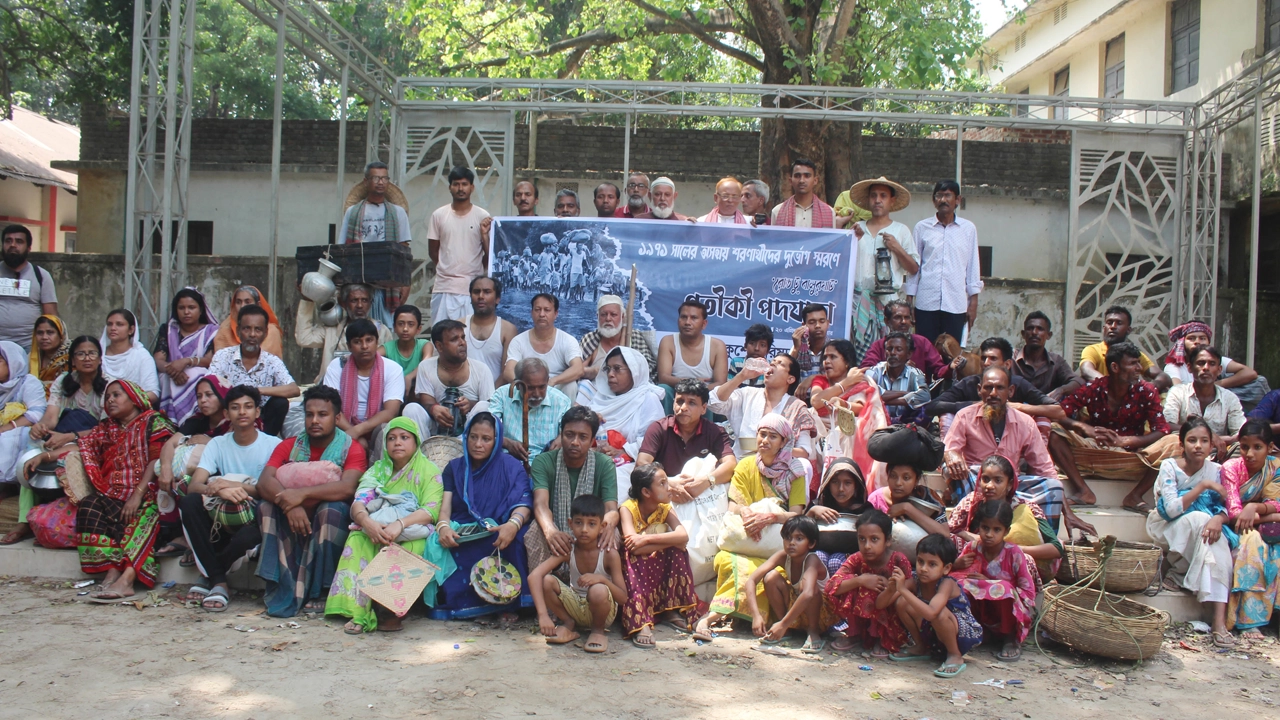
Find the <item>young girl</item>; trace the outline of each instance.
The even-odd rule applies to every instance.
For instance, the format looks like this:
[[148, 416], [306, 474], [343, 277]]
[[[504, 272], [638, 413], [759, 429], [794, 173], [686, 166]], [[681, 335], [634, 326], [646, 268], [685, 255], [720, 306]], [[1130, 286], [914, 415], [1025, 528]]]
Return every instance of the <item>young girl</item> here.
[[776, 553], [751, 573], [749, 582], [752, 587], [763, 580], [771, 614], [779, 620], [770, 626], [753, 593], [745, 594], [745, 605], [752, 618], [752, 632], [766, 644], [773, 644], [781, 641], [792, 627], [804, 623], [808, 636], [801, 649], [803, 653], [819, 654], [825, 646], [823, 634], [836, 620], [829, 600], [824, 592], [828, 577], [827, 568], [814, 551], [818, 538], [818, 525], [812, 518], [798, 514], [788, 519], [781, 529], [785, 549]]
[[688, 621], [682, 616], [696, 611], [697, 603], [692, 574], [686, 549], [688, 534], [671, 508], [668, 478], [660, 462], [637, 466], [632, 473], [628, 500], [621, 504], [620, 523], [625, 547], [623, 565], [629, 597], [622, 610], [623, 624], [634, 645], [643, 649], [654, 649], [653, 628], [656, 615], [680, 629], [688, 629]]
[[991, 500], [1006, 500], [1013, 509], [1013, 522], [1006, 541], [1022, 548], [1023, 552], [1037, 563], [1037, 589], [1042, 578], [1045, 583], [1054, 577], [1063, 556], [1063, 549], [1057, 534], [1039, 506], [1033, 503], [1024, 503], [1016, 494], [1019, 480], [1009, 460], [999, 455], [992, 455], [985, 460], [980, 468], [977, 486], [970, 494], [963, 498], [953, 511], [949, 523], [949, 529], [952, 534], [968, 543], [975, 543], [979, 538], [969, 529], [973, 524], [973, 513], [976, 507]]
[[980, 504], [973, 512], [974, 525], [968, 530], [977, 534], [977, 542], [968, 542], [954, 564], [952, 573], [972, 600], [973, 613], [989, 636], [1002, 638], [1003, 646], [996, 658], [1005, 662], [1020, 659], [1022, 645], [1032, 625], [1037, 591], [1033, 565], [1019, 546], [1005, 541], [1013, 522], [1013, 509], [1006, 500], [990, 500]]
[[928, 659], [932, 655], [946, 654], [943, 665], [933, 672], [937, 677], [953, 678], [967, 668], [962, 656], [983, 640], [982, 627], [973, 615], [968, 598], [955, 579], [948, 576], [957, 558], [957, 549], [951, 538], [944, 534], [931, 534], [917, 544], [916, 577], [908, 578], [898, 570], [893, 571], [888, 592], [896, 594], [894, 604], [898, 614], [911, 636], [913, 644], [890, 656], [891, 661], [900, 662]]
[[[872, 506], [888, 515], [894, 520], [897, 539], [891, 545], [914, 563], [916, 543], [927, 534], [949, 534], [944, 506], [939, 496], [922, 483], [922, 471], [911, 465], [900, 464], [887, 466], [886, 486], [871, 493], [869, 501]], [[914, 497], [934, 504], [938, 510], [932, 513], [923, 509], [910, 499]]]
[[[861, 469], [852, 459], [840, 458], [829, 464], [824, 479], [805, 514], [821, 526], [836, 522], [841, 515], [861, 515], [867, 508], [867, 494], [864, 477]], [[815, 550], [816, 555], [826, 567], [828, 574], [834, 574], [851, 554], [857, 551], [856, 538], [846, 545], [828, 550]]]
[[851, 556], [828, 582], [825, 590], [837, 615], [845, 620], [849, 626], [845, 637], [833, 643], [833, 650], [846, 651], [854, 649], [860, 639], [866, 647], [874, 640], [873, 657], [884, 658], [901, 648], [908, 636], [903, 624], [889, 604], [880, 607], [879, 599], [888, 587], [888, 580], [896, 567], [906, 573], [911, 571], [910, 563], [902, 553], [888, 549], [893, 522], [885, 513], [871, 508], [858, 519], [859, 550]]
[[1231, 551], [1239, 537], [1229, 528], [1224, 528], [1227, 518], [1227, 509], [1223, 501], [1226, 492], [1219, 483], [1220, 465], [1207, 459], [1214, 447], [1214, 436], [1206, 421], [1193, 415], [1183, 424], [1180, 434], [1183, 450], [1182, 458], [1168, 458], [1161, 463], [1156, 486], [1158, 491], [1157, 506], [1148, 516], [1146, 526], [1151, 538], [1168, 551], [1169, 572], [1165, 581], [1175, 589], [1179, 587], [1195, 592], [1211, 619], [1213, 643], [1219, 647], [1228, 648], [1236, 644], [1226, 624], [1232, 563]]
[[1240, 537], [1233, 570], [1232, 586], [1227, 613], [1227, 628], [1241, 628], [1243, 638], [1261, 639], [1259, 628], [1269, 624], [1273, 610], [1280, 597], [1280, 545], [1269, 544], [1257, 530], [1260, 524], [1280, 521], [1280, 459], [1269, 455], [1274, 436], [1266, 419], [1249, 419], [1238, 432], [1241, 457], [1230, 459], [1221, 468], [1221, 483], [1225, 490], [1228, 515]]

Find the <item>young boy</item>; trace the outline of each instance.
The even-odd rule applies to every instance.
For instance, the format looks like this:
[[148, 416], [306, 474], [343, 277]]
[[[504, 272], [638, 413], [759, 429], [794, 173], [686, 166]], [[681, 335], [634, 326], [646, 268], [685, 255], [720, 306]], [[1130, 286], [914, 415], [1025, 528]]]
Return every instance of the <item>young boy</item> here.
[[781, 532], [784, 542], [784, 550], [776, 553], [751, 574], [747, 587], [754, 587], [763, 580], [771, 614], [780, 619], [767, 629], [767, 619], [759, 609], [755, 593], [745, 593], [746, 611], [752, 616], [752, 631], [763, 643], [772, 644], [781, 641], [792, 626], [803, 623], [809, 634], [801, 649], [803, 653], [818, 654], [826, 646], [823, 634], [836, 620], [829, 601], [823, 591], [827, 582], [827, 569], [815, 552], [818, 539], [817, 522], [808, 516], [796, 515], [784, 522]]
[[919, 542], [916, 549], [916, 578], [910, 578], [896, 568], [884, 593], [894, 602], [897, 613], [912, 638], [912, 645], [890, 656], [894, 662], [919, 661], [944, 652], [946, 656], [942, 666], [935, 670], [935, 676], [946, 678], [954, 677], [967, 668], [962, 656], [983, 640], [983, 629], [972, 614], [968, 598], [955, 580], [948, 576], [957, 557], [957, 547], [948, 535], [931, 533]]
[[[581, 637], [575, 630], [577, 624], [590, 625], [591, 631], [583, 650], [590, 653], [604, 653], [607, 649], [606, 628], [614, 622], [620, 604], [628, 600], [620, 556], [616, 550], [603, 551], [599, 546], [599, 536], [604, 526], [605, 504], [598, 496], [581, 495], [573, 499], [570, 509], [570, 526], [575, 542], [570, 554], [553, 556], [534, 569], [529, 577], [529, 584], [539, 621], [540, 629], [550, 644], [566, 644]], [[561, 564], [568, 562], [571, 582], [567, 585], [552, 574]], [[554, 618], [558, 618], [565, 624], [557, 626]]]
[[379, 348], [379, 353], [391, 360], [401, 367], [405, 378], [406, 394], [406, 402], [410, 402], [415, 398], [414, 383], [416, 373], [419, 365], [424, 358], [432, 356], [432, 346], [426, 339], [417, 337], [422, 330], [421, 311], [413, 305], [402, 305], [395, 310], [393, 321], [396, 339], [388, 341]]
[[862, 514], [857, 523], [859, 551], [850, 556], [826, 585], [825, 593], [829, 596], [836, 614], [849, 623], [846, 637], [834, 643], [833, 648], [841, 652], [853, 650], [860, 639], [866, 647], [874, 641], [873, 658], [884, 658], [901, 648], [907, 637], [907, 632], [888, 601], [881, 602], [889, 585], [889, 579], [895, 569], [911, 573], [911, 565], [903, 553], [889, 549], [893, 521], [884, 513], [873, 508]]
[[[744, 355], [730, 360], [728, 377], [734, 377], [741, 373], [747, 360], [753, 358], [768, 359], [768, 353], [772, 349], [774, 338], [771, 328], [765, 324], [757, 323], [748, 327], [744, 334]], [[751, 387], [763, 387], [764, 381], [762, 376], [744, 381], [743, 385]]]

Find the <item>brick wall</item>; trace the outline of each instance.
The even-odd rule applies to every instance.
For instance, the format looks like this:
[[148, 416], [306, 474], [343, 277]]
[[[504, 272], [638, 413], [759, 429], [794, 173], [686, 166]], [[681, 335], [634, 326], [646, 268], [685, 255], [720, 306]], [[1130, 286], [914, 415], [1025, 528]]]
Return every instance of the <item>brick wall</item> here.
[[[971, 128], [964, 131], [964, 141], [1007, 142], [1011, 142], [1070, 145], [1070, 131], [1041, 129], [988, 127], [986, 128]], [[939, 131], [930, 134], [930, 138], [955, 140], [956, 134], [955, 129]]]
[[[641, 128], [632, 135], [630, 168], [680, 178], [734, 176], [748, 178], [758, 173], [758, 133], [752, 132]], [[521, 174], [590, 177], [593, 173], [618, 174], [623, 170], [624, 128], [547, 123], [538, 126], [537, 169], [528, 169], [528, 126], [517, 124], [513, 163]], [[1042, 142], [966, 142], [964, 149], [964, 185], [1001, 187], [1065, 189], [1069, 182], [1070, 148], [1045, 136]], [[930, 183], [955, 174], [955, 143], [953, 139], [864, 136], [863, 141], [864, 175], [883, 175], [908, 183]], [[196, 119], [192, 129], [192, 162], [203, 169], [216, 169], [215, 165], [270, 165], [271, 121]], [[282, 164], [308, 168], [333, 167], [337, 143], [337, 123], [333, 121], [284, 121]], [[127, 156], [127, 118], [107, 118], [100, 110], [86, 110], [81, 122], [81, 162], [123, 162]], [[361, 121], [348, 123], [347, 170], [357, 172], [363, 167], [365, 126]], [[1052, 131], [1023, 131], [1032, 134]]]

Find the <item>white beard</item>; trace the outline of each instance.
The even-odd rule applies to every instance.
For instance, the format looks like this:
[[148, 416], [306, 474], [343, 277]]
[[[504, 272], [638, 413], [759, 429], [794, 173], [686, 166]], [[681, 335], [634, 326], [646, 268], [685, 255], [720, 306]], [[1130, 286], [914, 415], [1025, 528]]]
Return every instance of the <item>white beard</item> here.
[[610, 339], [619, 335], [622, 330], [621, 326], [616, 327], [598, 326], [597, 331], [602, 338]]
[[654, 216], [661, 219], [668, 219], [674, 212], [674, 206], [664, 208], [660, 206], [654, 205], [651, 211]]

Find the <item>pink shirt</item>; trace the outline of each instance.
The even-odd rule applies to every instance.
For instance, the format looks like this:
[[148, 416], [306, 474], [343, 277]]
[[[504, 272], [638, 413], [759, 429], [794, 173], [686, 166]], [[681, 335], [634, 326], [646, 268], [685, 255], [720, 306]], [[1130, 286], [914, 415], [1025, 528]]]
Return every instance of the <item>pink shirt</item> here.
[[466, 215], [457, 215], [450, 205], [444, 205], [433, 212], [429, 221], [428, 240], [439, 240], [439, 260], [436, 266], [436, 277], [432, 292], [462, 295], [469, 295], [469, 283], [473, 278], [487, 273], [482, 258], [487, 241], [480, 229], [481, 222], [490, 215], [483, 208], [473, 205]]
[[981, 413], [983, 406], [980, 402], [964, 408], [957, 412], [948, 431], [945, 443], [946, 450], [960, 453], [969, 465], [977, 465], [993, 454], [998, 454], [1009, 460], [1016, 470], [1021, 460], [1025, 459], [1033, 474], [1044, 477], [1057, 478], [1057, 472], [1033, 417], [1011, 407], [1007, 408], [1004, 433], [998, 445], [988, 423], [984, 421]]
[[[1240, 487], [1250, 479], [1250, 475], [1243, 458], [1236, 457], [1228, 461], [1221, 466], [1220, 481], [1226, 493], [1225, 501], [1229, 520], [1234, 521], [1243, 509], [1243, 505], [1240, 494]], [[1266, 499], [1265, 503], [1272, 513], [1280, 513], [1280, 502]], [[1268, 471], [1264, 467], [1264, 472]]]

